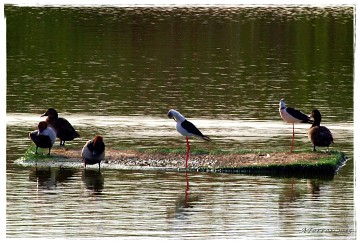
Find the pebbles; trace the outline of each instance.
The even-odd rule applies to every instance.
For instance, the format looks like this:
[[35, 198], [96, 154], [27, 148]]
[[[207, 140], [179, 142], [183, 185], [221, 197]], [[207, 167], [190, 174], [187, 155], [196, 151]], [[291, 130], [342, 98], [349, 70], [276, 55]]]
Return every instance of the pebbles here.
[[[306, 161], [315, 163], [322, 158], [329, 155], [325, 153], [301, 152], [292, 153], [288, 152], [276, 152], [272, 153], [265, 153], [225, 154], [191, 154], [189, 161], [189, 168], [211, 168], [232, 167], [236, 168], [246, 166], [265, 166], [275, 164], [279, 164], [283, 165]], [[127, 167], [141, 167], [145, 168], [149, 167], [162, 168], [183, 168], [185, 164], [185, 154], [175, 153], [143, 152], [132, 150], [119, 150], [107, 149], [104, 164], [111, 165], [119, 165]], [[77, 149], [71, 149], [55, 148], [51, 151], [54, 156], [65, 157], [81, 161], [81, 151]]]

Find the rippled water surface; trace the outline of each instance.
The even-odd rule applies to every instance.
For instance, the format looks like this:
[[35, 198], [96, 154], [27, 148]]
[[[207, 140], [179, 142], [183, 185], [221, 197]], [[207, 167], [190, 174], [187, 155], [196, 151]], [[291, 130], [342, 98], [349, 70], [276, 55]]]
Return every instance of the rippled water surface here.
[[[323, 7], [285, 6], [160, 7], [151, 8], [102, 6], [96, 7], [24, 7], [5, 5], [7, 32], [7, 93], [6, 237], [84, 238], [115, 237], [136, 239], [355, 239], [353, 136], [353, 8], [342, 6]], [[314, 107], [322, 111], [322, 121], [333, 133], [336, 142], [331, 149], [344, 151], [349, 158], [345, 166], [332, 178], [300, 178], [227, 174], [103, 169], [99, 172], [95, 169], [22, 166], [14, 162], [24, 154], [31, 144], [27, 134], [34, 129], [48, 107], [54, 107], [75, 126], [82, 137], [66, 144], [72, 147], [82, 147], [85, 142], [96, 134], [102, 134], [108, 148], [185, 148], [185, 139], [176, 132], [174, 121], [167, 118], [166, 113], [171, 108], [179, 110], [205, 134], [213, 138], [211, 143], [190, 139], [192, 148], [209, 150], [290, 149], [292, 126], [283, 122], [279, 116], [278, 105], [280, 98], [284, 98], [289, 106], [297, 108], [309, 114]], [[295, 124], [296, 149], [313, 149], [306, 136], [308, 124]]]

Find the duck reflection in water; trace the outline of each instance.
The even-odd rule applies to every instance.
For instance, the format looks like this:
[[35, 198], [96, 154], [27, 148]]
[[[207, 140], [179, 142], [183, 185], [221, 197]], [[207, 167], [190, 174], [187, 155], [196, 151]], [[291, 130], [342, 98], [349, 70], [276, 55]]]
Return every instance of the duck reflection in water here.
[[99, 195], [101, 194], [103, 189], [104, 189], [104, 181], [105, 181], [104, 177], [99, 170], [83, 170], [81, 178], [85, 185], [87, 189], [93, 191], [95, 195]]
[[56, 169], [54, 168], [52, 169], [49, 167], [40, 168], [36, 167], [35, 170], [30, 171], [29, 180], [37, 182], [37, 187], [40, 188], [49, 189], [47, 190], [56, 188], [59, 183], [64, 183], [70, 180], [77, 171], [76, 169], [68, 168], [60, 168]]
[[53, 181], [51, 173], [52, 175], [51, 169], [50, 167], [46, 168], [47, 167], [41, 168], [39, 168], [35, 167], [35, 170], [31, 170], [29, 176], [29, 180], [32, 181], [37, 182], [37, 187], [41, 187], [47, 189], [52, 189], [56, 184], [54, 180]]
[[284, 179], [284, 187], [281, 194], [280, 193], [279, 202], [280, 208], [288, 208], [289, 205], [299, 200], [300, 199], [306, 198], [315, 200], [319, 200], [318, 199], [320, 195], [320, 190], [323, 183], [323, 179], [313, 178], [306, 179], [306, 183], [304, 183], [303, 178], [297, 178], [295, 179], [299, 181], [296, 186], [294, 186], [292, 181], [290, 184], [290, 180], [293, 181], [294, 177], [293, 178], [289, 179], [291, 178]]

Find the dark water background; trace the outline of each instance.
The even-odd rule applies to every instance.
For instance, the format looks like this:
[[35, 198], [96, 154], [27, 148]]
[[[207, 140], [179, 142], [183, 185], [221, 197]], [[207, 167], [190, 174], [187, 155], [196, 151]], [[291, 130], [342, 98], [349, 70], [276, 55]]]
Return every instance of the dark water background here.
[[[233, 238], [240, 239], [296, 238], [315, 239], [355, 239], [353, 147], [354, 20], [354, 8], [346, 6], [318, 7], [296, 6], [146, 7], [24, 7], [5, 5], [7, 58], [6, 110], [7, 114], [7, 184], [6, 231], [7, 237], [93, 238], [98, 237], [195, 239]], [[330, 128], [335, 138], [333, 149], [344, 151], [350, 159], [333, 179], [279, 178], [268, 176], [233, 175], [225, 174], [158, 172], [103, 170], [99, 173], [76, 168], [41, 170], [16, 165], [14, 161], [23, 155], [29, 146], [28, 132], [34, 130], [41, 114], [49, 107], [54, 107], [76, 127], [82, 137], [68, 144], [80, 147], [96, 133], [102, 134], [108, 147], [151, 148], [185, 148], [184, 139], [174, 131], [174, 122], [166, 117], [167, 110], [174, 107], [191, 120], [206, 134], [213, 138], [213, 143], [191, 140], [193, 148], [216, 149], [289, 149], [291, 137], [291, 125], [284, 123], [279, 116], [278, 105], [280, 98], [284, 98], [290, 107], [295, 107], [308, 114], [314, 107], [321, 111], [323, 124]], [[306, 136], [308, 125], [296, 124], [296, 147], [302, 149], [311, 148]], [[304, 228], [334, 229], [325, 233], [303, 233]]]

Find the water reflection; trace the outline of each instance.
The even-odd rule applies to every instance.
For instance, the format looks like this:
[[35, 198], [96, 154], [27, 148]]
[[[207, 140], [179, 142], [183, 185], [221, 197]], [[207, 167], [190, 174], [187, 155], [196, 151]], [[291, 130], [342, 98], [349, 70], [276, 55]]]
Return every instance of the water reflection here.
[[[287, 178], [289, 179], [285, 179], [285, 184], [283, 188], [283, 192], [281, 194], [279, 198], [279, 207], [284, 208], [299, 200], [316, 201], [320, 198], [320, 194], [321, 188], [326, 181], [329, 182], [329, 180], [317, 179], [305, 179], [305, 184], [303, 179]], [[297, 181], [300, 184], [296, 184]]]
[[82, 180], [85, 185], [87, 189], [93, 191], [93, 195], [101, 195], [104, 188], [104, 183], [105, 179], [100, 170], [84, 169], [82, 172]]
[[175, 201], [175, 209], [174, 211], [170, 210], [168, 210], [169, 217], [173, 217], [177, 219], [186, 219], [191, 215], [193, 210], [190, 210], [195, 206], [195, 202], [198, 202], [201, 198], [200, 196], [190, 190], [189, 173], [185, 171], [185, 177], [184, 194], [182, 195], [180, 194]]
[[[227, 174], [198, 173], [154, 172], [106, 170], [100, 172], [96, 170], [74, 170], [65, 172], [58, 169], [53, 169], [31, 170], [24, 168], [16, 173], [10, 173], [8, 177], [9, 183], [19, 185], [8, 189], [7, 195], [12, 204], [8, 208], [7, 228], [10, 235], [22, 234], [26, 236], [45, 237], [63, 236], [64, 226], [60, 230], [56, 222], [66, 222], [67, 237], [76, 238], [80, 235], [98, 237], [97, 230], [101, 227], [104, 236], [135, 237], [136, 233], [142, 232], [142, 237], [165, 237], [177, 239], [242, 238], [265, 237], [294, 237], [317, 238], [313, 235], [302, 235], [300, 232], [302, 228], [315, 224], [325, 227], [331, 225], [350, 225], [348, 208], [338, 206], [347, 204], [352, 201], [350, 189], [335, 178], [336, 184], [331, 180], [293, 178], [283, 178]], [[44, 226], [48, 231], [36, 228], [35, 224]], [[28, 188], [36, 188], [37, 183], [39, 189], [38, 193]], [[341, 184], [341, 198], [339, 194], [338, 183]], [[90, 223], [85, 226], [80, 226], [85, 220]], [[25, 197], [28, 206], [22, 205]], [[55, 180], [58, 171], [62, 175]], [[26, 176], [32, 179], [26, 184]], [[38, 212], [40, 207], [45, 213]], [[342, 238], [352, 237], [341, 235]], [[107, 183], [104, 187], [105, 176]], [[29, 203], [34, 200], [38, 203]]]
[[42, 188], [48, 190], [55, 190], [58, 185], [64, 183], [72, 179], [75, 174], [77, 170], [73, 168], [63, 168], [37, 167], [37, 165], [34, 169], [30, 170], [29, 179], [31, 181], [33, 181], [37, 183], [37, 188]]
[[50, 167], [43, 169], [38, 169], [36, 166], [36, 169], [30, 172], [29, 179], [31, 181], [33, 181], [37, 183], [37, 188], [42, 187], [46, 189], [51, 189], [54, 187], [56, 187], [56, 183], [53, 179], [52, 181], [52, 174], [51, 169]]
[[56, 172], [55, 177], [55, 181], [58, 183], [64, 183], [70, 180], [72, 180], [76, 172], [77, 174], [78, 170], [73, 168], [66, 168], [60, 167]]
[[323, 183], [322, 181], [318, 180], [307, 180], [307, 187], [308, 195], [310, 195], [312, 199], [319, 198], [320, 194], [320, 187]]

